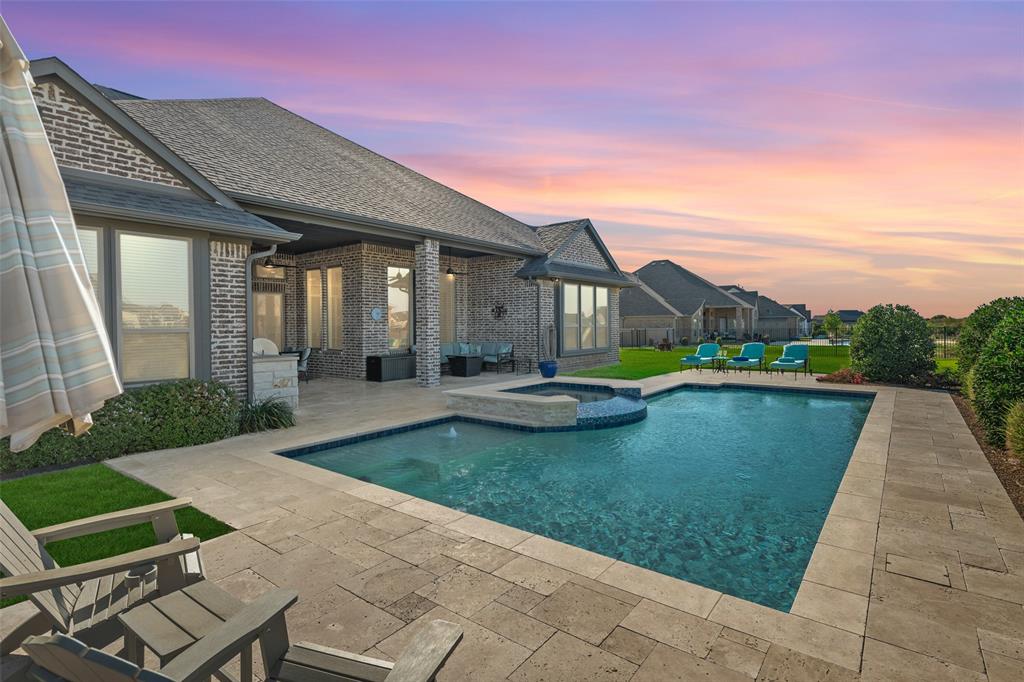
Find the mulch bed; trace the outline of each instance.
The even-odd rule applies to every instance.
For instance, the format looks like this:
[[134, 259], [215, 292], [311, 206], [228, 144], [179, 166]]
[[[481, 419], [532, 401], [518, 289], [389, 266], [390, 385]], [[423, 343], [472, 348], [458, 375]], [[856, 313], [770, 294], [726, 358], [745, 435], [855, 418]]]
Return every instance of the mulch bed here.
[[984, 439], [984, 432], [973, 410], [963, 396], [953, 393], [952, 398], [959, 409], [965, 421], [982, 449], [996, 474], [1000, 480], [1021, 517], [1024, 518], [1024, 461], [1013, 454], [1007, 449], [998, 448], [987, 444]]

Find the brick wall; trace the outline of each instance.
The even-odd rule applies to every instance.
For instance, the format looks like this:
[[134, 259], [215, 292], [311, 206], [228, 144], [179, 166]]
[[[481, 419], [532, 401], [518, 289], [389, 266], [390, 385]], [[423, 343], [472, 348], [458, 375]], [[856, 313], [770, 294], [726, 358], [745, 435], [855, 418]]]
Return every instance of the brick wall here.
[[[440, 332], [439, 328], [440, 306], [440, 288], [438, 274], [416, 278], [415, 287], [416, 325], [416, 372], [418, 386], [431, 387], [440, 385]], [[438, 240], [426, 239], [415, 247], [415, 270], [420, 273], [440, 273]]]
[[[537, 359], [538, 330], [536, 309], [537, 295], [537, 284], [513, 276], [523, 265], [523, 260], [510, 257], [486, 256], [469, 259], [467, 309], [468, 321], [467, 340], [476, 342], [491, 341], [509, 341], [513, 343], [516, 357]], [[494, 309], [497, 305], [505, 308], [505, 316], [496, 319]]]
[[213, 379], [225, 382], [235, 390], [243, 400], [247, 393], [245, 261], [249, 253], [249, 244], [214, 240], [210, 244], [210, 329], [211, 375]]
[[609, 264], [593, 241], [588, 231], [584, 230], [576, 234], [557, 258], [558, 261], [586, 264], [608, 270]]
[[37, 84], [33, 91], [45, 130], [58, 165], [177, 187], [186, 187], [179, 179], [141, 150], [132, 142], [79, 102], [66, 90], [52, 82]]

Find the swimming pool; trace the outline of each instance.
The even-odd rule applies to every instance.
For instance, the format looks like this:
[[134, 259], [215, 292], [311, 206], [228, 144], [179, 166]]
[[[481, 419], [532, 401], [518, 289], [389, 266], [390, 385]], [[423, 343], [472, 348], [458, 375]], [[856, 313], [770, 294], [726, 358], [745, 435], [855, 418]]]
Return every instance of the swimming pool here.
[[793, 391], [683, 388], [649, 401], [647, 418], [639, 423], [606, 430], [532, 433], [473, 423], [454, 421], [296, 456], [301, 461], [413, 495], [782, 610], [789, 609], [871, 405], [871, 397]]

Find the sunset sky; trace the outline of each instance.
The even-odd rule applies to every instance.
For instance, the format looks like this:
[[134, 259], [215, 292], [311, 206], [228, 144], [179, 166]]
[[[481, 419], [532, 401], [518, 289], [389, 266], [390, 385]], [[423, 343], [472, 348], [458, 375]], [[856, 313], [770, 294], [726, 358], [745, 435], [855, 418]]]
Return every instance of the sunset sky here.
[[619, 4], [475, 3], [30, 3], [5, 0], [2, 13], [30, 58], [57, 55], [89, 80], [151, 98], [263, 96], [530, 224], [591, 217], [623, 269], [635, 269], [652, 259], [669, 258], [717, 283], [739, 283], [787, 303], [805, 302], [816, 312], [891, 302], [911, 304], [924, 314], [962, 315], [995, 296], [1024, 293], [1024, 3]]

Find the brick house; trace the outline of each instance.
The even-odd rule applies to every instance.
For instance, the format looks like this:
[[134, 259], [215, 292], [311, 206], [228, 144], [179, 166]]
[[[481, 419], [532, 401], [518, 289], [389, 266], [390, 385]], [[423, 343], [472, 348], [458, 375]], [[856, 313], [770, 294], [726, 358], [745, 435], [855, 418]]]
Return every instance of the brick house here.
[[620, 289], [631, 286], [588, 219], [532, 227], [341, 137], [265, 99], [148, 100], [89, 83], [57, 58], [33, 61], [36, 100], [66, 187], [97, 296], [101, 302], [122, 376], [127, 384], [193, 377], [224, 380], [243, 395], [250, 389], [252, 336], [269, 338], [282, 347], [312, 347], [311, 368], [316, 375], [362, 379], [367, 356], [415, 349], [418, 384], [430, 387], [439, 383], [440, 343], [459, 341], [509, 341], [518, 359], [539, 360], [552, 337], [561, 369], [568, 370], [618, 361]]

